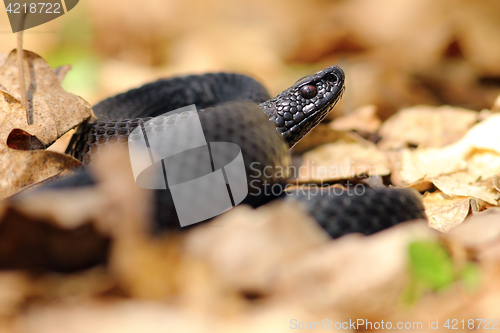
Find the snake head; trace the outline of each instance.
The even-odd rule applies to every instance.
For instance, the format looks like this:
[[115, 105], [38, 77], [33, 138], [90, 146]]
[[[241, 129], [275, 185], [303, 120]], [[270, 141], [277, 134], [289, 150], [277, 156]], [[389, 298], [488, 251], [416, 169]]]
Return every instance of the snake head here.
[[306, 76], [297, 81], [296, 83], [273, 98], [259, 105], [265, 111], [278, 130], [291, 148], [324, 119], [333, 108], [342, 96], [344, 89], [344, 73], [340, 67], [336, 66], [330, 66], [312, 75]]

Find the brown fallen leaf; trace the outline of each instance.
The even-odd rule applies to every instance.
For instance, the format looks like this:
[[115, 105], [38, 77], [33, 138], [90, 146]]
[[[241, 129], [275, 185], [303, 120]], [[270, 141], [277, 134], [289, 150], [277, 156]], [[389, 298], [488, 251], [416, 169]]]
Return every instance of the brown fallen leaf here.
[[389, 162], [386, 154], [378, 149], [374, 144], [366, 141], [364, 145], [356, 142], [351, 142], [340, 141], [323, 145], [312, 150], [304, 154], [302, 164], [299, 168], [297, 173], [299, 182], [318, 182], [330, 180], [352, 179], [358, 176], [382, 176], [390, 174]]
[[6, 58], [7, 60], [8, 54], [2, 53], [1, 53], [0, 54], [0, 66], [2, 66], [5, 62]]
[[349, 131], [353, 130], [368, 133], [375, 133], [381, 125], [381, 121], [377, 115], [377, 109], [375, 105], [368, 105], [358, 108], [351, 113], [345, 116], [340, 117], [331, 122], [329, 125], [332, 129], [339, 131]]
[[478, 114], [474, 111], [461, 108], [446, 106], [439, 107], [423, 106], [416, 106], [409, 108], [403, 109], [387, 120], [382, 126], [379, 133], [383, 137], [378, 145], [383, 149], [396, 149], [411, 145], [418, 146], [422, 148], [431, 147], [442, 147], [453, 143], [461, 139], [468, 130], [471, 127], [476, 123]]
[[398, 185], [405, 185], [415, 183], [419, 181], [437, 177], [442, 175], [465, 170], [467, 166], [463, 156], [463, 150], [455, 145], [451, 145], [441, 149], [436, 148], [432, 148], [412, 150], [406, 149], [401, 152], [400, 159], [400, 167], [395, 170], [393, 180]]
[[472, 197], [475, 198], [480, 199], [492, 205], [497, 205], [500, 195], [492, 186], [491, 181], [483, 183], [477, 182], [477, 177], [465, 172], [458, 172], [453, 174], [441, 176], [431, 180], [434, 185], [444, 193], [450, 196]]
[[427, 227], [425, 221], [421, 220], [401, 224], [370, 236], [365, 236], [357, 234], [350, 234], [305, 252], [279, 267], [279, 274], [276, 282], [278, 294], [306, 307], [312, 311], [328, 312], [338, 310], [356, 318], [371, 318], [384, 317], [400, 304], [402, 294], [408, 283], [407, 266], [407, 247], [413, 241], [425, 239], [437, 239], [438, 233]]
[[[0, 200], [10, 196], [31, 185], [39, 182], [56, 175], [62, 171], [71, 168], [76, 168], [82, 164], [72, 157], [54, 152], [41, 150], [20, 150], [10, 148], [7, 144], [10, 132], [18, 123], [28, 128], [25, 112], [20, 102], [5, 92], [0, 91]], [[20, 137], [16, 144], [23, 143], [29, 143], [33, 137], [25, 132], [21, 132], [26, 134]]]
[[[27, 112], [31, 114], [31, 119], [27, 120], [28, 125], [13, 123], [13, 125], [37, 137], [46, 147], [69, 130], [91, 116], [90, 105], [80, 97], [67, 92], [61, 87], [59, 79], [46, 61], [38, 55], [29, 51], [24, 51], [25, 78], [28, 98], [28, 108]], [[20, 101], [20, 92], [18, 78], [17, 51], [13, 50], [9, 55], [4, 64], [0, 69], [0, 81], [7, 92], [16, 99]]]
[[185, 242], [184, 249], [189, 256], [208, 262], [217, 279], [227, 287], [265, 295], [270, 293], [275, 286], [273, 276], [277, 265], [284, 261], [293, 260], [297, 254], [319, 246], [328, 242], [330, 238], [304, 211], [295, 205], [288, 202], [277, 202], [259, 208], [255, 210], [245, 206], [235, 208], [211, 222], [192, 231], [188, 236]]
[[496, 152], [490, 150], [482, 149], [473, 149], [467, 157], [467, 171], [471, 176], [473, 178], [481, 179], [485, 180], [493, 177], [496, 175], [500, 174], [500, 154]]
[[66, 155], [40, 150], [48, 146], [66, 132], [80, 123], [91, 115], [89, 104], [79, 97], [66, 92], [62, 88], [58, 77], [46, 62], [40, 56], [28, 51], [24, 51], [24, 65], [27, 69], [25, 76], [28, 98], [28, 110], [24, 109], [19, 101], [20, 95], [16, 57], [16, 51], [12, 51], [0, 69], [0, 175], [0, 199], [6, 198], [26, 187], [56, 175], [63, 170], [81, 165], [76, 159]]
[[432, 182], [431, 182], [427, 180], [422, 180], [424, 181], [418, 181], [414, 183], [407, 185], [407, 187], [413, 188], [418, 191], [423, 193], [424, 192], [428, 190], [432, 189], [433, 185]]
[[[205, 333], [214, 331], [225, 333], [233, 332], [244, 333], [266, 332], [281, 333], [290, 331], [290, 321], [295, 318], [302, 322], [307, 321], [311, 322], [322, 320], [306, 311], [300, 306], [288, 304], [284, 302], [276, 302], [254, 306], [249, 310], [229, 315], [209, 309], [202, 312], [161, 301], [154, 302], [137, 299], [125, 299], [123, 300], [89, 300], [89, 301], [52, 304], [45, 304], [28, 309], [23, 317], [16, 322], [16, 331], [30, 333], [67, 333], [90, 332], [101, 333], [140, 332], [149, 333], [168, 332]], [[333, 323], [349, 321], [349, 319], [336, 313], [328, 313], [328, 320], [333, 320]], [[342, 332], [354, 332], [354, 330], [347, 329]]]
[[492, 179], [492, 184], [495, 189], [499, 192], [500, 192], [500, 176], [494, 176]]
[[71, 70], [72, 66], [70, 65], [64, 65], [53, 69], [53, 70], [57, 77], [60, 83], [62, 83], [67, 73]]
[[497, 222], [500, 220], [500, 209], [494, 208], [473, 215], [465, 219], [463, 223], [449, 232], [448, 236], [466, 246], [475, 246], [486, 245], [500, 238], [500, 223]]
[[500, 125], [500, 114], [494, 113], [491, 116], [474, 126], [468, 131], [466, 135], [458, 144], [463, 147], [464, 151], [471, 147], [479, 149], [488, 149], [496, 152], [500, 154], [500, 132], [498, 129]]
[[471, 198], [465, 197], [449, 196], [439, 191], [427, 194], [423, 197], [423, 201], [426, 214], [429, 220], [429, 226], [440, 231], [445, 232], [449, 231], [463, 222], [469, 213]]
[[356, 139], [351, 136], [349, 132], [333, 130], [329, 125], [321, 124], [317, 126], [293, 147], [292, 154], [301, 154], [305, 152], [315, 148], [323, 144], [334, 142], [338, 140], [343, 140], [349, 142], [356, 142]]
[[397, 185], [407, 185], [422, 180], [430, 179], [460, 171], [469, 171], [482, 177], [488, 178], [500, 172], [497, 168], [500, 167], [500, 130], [500, 114], [492, 114], [491, 116], [472, 127], [462, 139], [454, 144], [439, 148], [429, 148], [413, 150], [406, 149], [401, 152], [397, 167], [393, 175]]

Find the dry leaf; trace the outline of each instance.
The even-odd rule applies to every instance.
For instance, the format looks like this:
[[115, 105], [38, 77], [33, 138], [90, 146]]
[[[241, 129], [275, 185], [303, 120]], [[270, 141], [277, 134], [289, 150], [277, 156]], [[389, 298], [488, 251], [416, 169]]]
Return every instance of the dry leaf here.
[[7, 60], [8, 54], [2, 53], [1, 53], [0, 54], [0, 66], [2, 66], [5, 62], [6, 58]]
[[488, 179], [500, 173], [500, 154], [490, 150], [474, 149], [467, 157], [467, 171], [471, 176], [472, 178], [481, 179]]
[[[18, 127], [27, 127], [25, 110], [21, 107], [20, 102], [4, 92], [0, 91], [0, 200], [10, 196], [29, 186], [54, 176], [66, 169], [79, 167], [81, 163], [72, 157], [54, 152], [39, 150], [19, 150], [10, 148], [7, 144], [7, 140], [12, 129]], [[29, 134], [22, 135], [17, 142], [28, 143], [28, 149], [29, 143], [32, 138]]]
[[498, 130], [500, 127], [500, 114], [495, 113], [486, 119], [476, 125], [469, 130], [464, 138], [457, 143], [459, 145], [466, 151], [471, 148], [482, 149], [488, 149], [496, 152], [500, 154], [500, 131]]
[[361, 175], [376, 176], [388, 175], [390, 173], [388, 157], [374, 145], [368, 142], [366, 145], [342, 141], [323, 145], [304, 154], [302, 164], [298, 170], [298, 182], [316, 182], [330, 180], [350, 179]]
[[393, 179], [399, 179], [396, 185], [405, 185], [414, 183], [423, 180], [437, 177], [441, 175], [465, 170], [467, 166], [463, 158], [463, 150], [454, 145], [440, 149], [436, 148], [430, 148], [412, 151], [407, 149], [403, 150], [401, 154], [399, 170], [395, 170], [398, 177]]
[[465, 219], [465, 221], [459, 226], [449, 232], [448, 236], [466, 246], [477, 246], [487, 244], [500, 238], [500, 214], [500, 209], [494, 208], [473, 215]]
[[240, 290], [268, 294], [274, 286], [272, 277], [277, 265], [281, 262], [292, 259], [299, 253], [326, 243], [330, 238], [302, 209], [289, 202], [279, 202], [264, 206], [254, 210], [248, 207], [238, 207], [230, 211], [211, 222], [194, 230], [188, 236], [184, 247], [188, 255], [208, 262], [217, 279], [221, 281], [225, 286]]
[[[38, 138], [46, 147], [69, 130], [91, 116], [90, 105], [81, 98], [65, 91], [61, 86], [58, 77], [43, 58], [30, 51], [24, 51], [25, 81], [28, 99], [28, 112], [32, 114], [31, 121], [26, 121], [26, 112], [23, 120], [17, 118], [22, 114], [16, 111], [15, 116], [11, 116], [12, 127], [21, 129]], [[9, 55], [5, 63], [0, 69], [0, 81], [8, 93], [16, 99], [20, 101], [20, 92], [18, 78], [17, 53], [14, 49]]]
[[300, 154], [310, 150], [324, 144], [334, 142], [338, 140], [343, 140], [349, 142], [356, 142], [356, 139], [346, 132], [333, 130], [330, 126], [323, 124], [319, 124], [301, 140], [293, 147], [292, 154]]
[[500, 176], [494, 176], [492, 179], [492, 184], [495, 189], [499, 192], [500, 192]]
[[425, 180], [421, 181], [418, 181], [414, 183], [407, 185], [407, 187], [413, 188], [418, 191], [423, 193], [424, 192], [431, 189], [433, 185], [431, 181]]
[[451, 197], [441, 192], [438, 191], [428, 194], [423, 197], [423, 201], [426, 214], [429, 220], [429, 226], [440, 231], [445, 232], [449, 231], [463, 222], [469, 213], [471, 199], [467, 197]]
[[450, 196], [472, 197], [480, 199], [492, 205], [497, 205], [500, 195], [492, 186], [491, 182], [487, 182], [484, 184], [477, 182], [477, 177], [465, 172], [460, 172], [449, 175], [445, 175], [431, 180], [434, 185], [444, 193]]
[[398, 306], [401, 300], [401, 295], [408, 283], [407, 266], [407, 247], [413, 241], [425, 239], [435, 239], [438, 234], [427, 227], [424, 220], [400, 224], [389, 229], [370, 236], [362, 236], [358, 234], [345, 236], [304, 253], [280, 268], [277, 284], [278, 292], [288, 298], [306, 306], [309, 310], [326, 311], [339, 310], [357, 318], [386, 316], [393, 308]]
[[500, 166], [499, 156], [500, 152], [500, 115], [495, 114], [472, 127], [462, 139], [454, 144], [441, 148], [431, 148], [412, 150], [407, 149], [402, 152], [400, 161], [394, 179], [397, 180], [399, 185], [406, 185], [422, 180], [436, 178], [442, 175], [450, 174], [456, 172], [470, 170], [472, 174], [481, 173], [479, 176], [490, 177], [499, 172], [496, 168]]
[[379, 133], [383, 137], [378, 146], [384, 149], [396, 149], [410, 145], [418, 146], [422, 148], [433, 147], [442, 147], [454, 143], [464, 136], [468, 129], [476, 123], [477, 119], [477, 112], [460, 108], [445, 106], [439, 107], [421, 106], [417, 106], [400, 110], [399, 112], [384, 122]]
[[71, 70], [72, 66], [70, 65], [64, 65], [53, 69], [53, 70], [57, 77], [60, 83], [62, 83], [67, 73]]
[[[27, 267], [48, 268], [67, 271], [84, 268], [104, 262], [108, 255], [110, 237], [115, 238], [113, 253], [115, 259], [114, 265], [123, 258], [128, 258], [128, 262], [135, 262], [129, 252], [132, 248], [134, 254], [141, 251], [129, 245], [144, 244], [146, 230], [151, 229], [151, 191], [139, 188], [134, 182], [129, 161], [128, 151], [116, 148], [94, 160], [93, 177], [100, 181], [96, 186], [59, 189], [41, 189], [21, 194], [0, 203], [0, 267]], [[135, 267], [136, 272], [143, 273]], [[41, 151], [40, 153], [56, 153]]]
[[12, 50], [5, 63], [0, 69], [0, 81], [2, 85], [0, 93], [0, 199], [5, 198], [31, 185], [56, 175], [66, 169], [81, 166], [80, 162], [69, 156], [47, 151], [33, 150], [43, 148], [52, 143], [60, 136], [90, 116], [90, 107], [84, 100], [63, 90], [56, 75], [45, 61], [37, 55], [28, 51], [24, 52], [24, 62], [26, 69], [26, 81], [29, 116], [19, 101], [20, 96], [18, 80], [18, 72], [16, 58], [16, 52]]
[[340, 117], [336, 119], [329, 124], [332, 129], [339, 131], [348, 131], [353, 130], [368, 133], [375, 133], [381, 125], [381, 121], [377, 115], [377, 107], [373, 105], [369, 105], [358, 108], [351, 113], [345, 116]]

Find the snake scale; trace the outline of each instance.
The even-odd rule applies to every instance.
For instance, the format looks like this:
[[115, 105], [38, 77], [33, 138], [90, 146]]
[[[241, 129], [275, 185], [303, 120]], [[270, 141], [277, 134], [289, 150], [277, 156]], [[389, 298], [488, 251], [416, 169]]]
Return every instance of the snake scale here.
[[[176, 116], [158, 117], [167, 112], [192, 104], [196, 105], [205, 137], [208, 142], [233, 142], [241, 148], [248, 182], [248, 194], [242, 203], [256, 207], [279, 198], [301, 202], [318, 223], [334, 238], [353, 232], [360, 232], [368, 235], [404, 221], [425, 217], [423, 206], [418, 194], [410, 189], [371, 188], [363, 187], [363, 193], [320, 191], [314, 193], [300, 190], [290, 191], [269, 191], [273, 187], [286, 188], [288, 174], [265, 170], [283, 170], [290, 166], [290, 149], [325, 118], [342, 96], [344, 89], [344, 73], [338, 66], [331, 66], [301, 79], [272, 99], [261, 84], [252, 78], [241, 74], [223, 73], [184, 76], [156, 81], [107, 99], [94, 106], [93, 110], [98, 120], [93, 123], [82, 124], [72, 138], [66, 152], [81, 160], [85, 166], [98, 154], [105, 154], [113, 142], [126, 142], [134, 129], [139, 126], [153, 133], [167, 130], [178, 121]], [[172, 199], [172, 193], [168, 190], [155, 190], [155, 229], [160, 230], [179, 228], [179, 221]], [[76, 175], [51, 185], [51, 187], [66, 187], [91, 185], [95, 182], [90, 173], [84, 169]], [[195, 166], [200, 163], [195, 159], [186, 157], [183, 165]], [[210, 188], [200, 188], [200, 194], [210, 198]], [[175, 145], [176, 141], [164, 144]]]

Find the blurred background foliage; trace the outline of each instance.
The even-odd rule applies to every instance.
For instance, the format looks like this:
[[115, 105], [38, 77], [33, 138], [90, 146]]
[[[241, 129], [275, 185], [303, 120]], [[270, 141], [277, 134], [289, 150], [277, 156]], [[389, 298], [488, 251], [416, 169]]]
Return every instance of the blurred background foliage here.
[[[41, 55], [54, 67], [72, 63], [73, 69], [64, 81], [65, 89], [80, 95], [93, 104], [103, 98], [156, 79], [173, 75], [214, 71], [235, 71], [249, 74], [261, 80], [274, 95], [301, 77], [331, 64], [339, 64], [345, 69], [347, 77], [347, 93], [335, 113], [342, 114], [364, 105], [374, 104], [383, 120], [402, 107], [419, 104], [439, 105], [448, 104], [478, 110], [491, 107], [500, 90], [500, 0], [276, 0], [222, 0], [218, 1], [196, 0], [81, 0], [77, 7], [59, 19], [25, 31], [24, 47]], [[7, 53], [16, 46], [5, 12], [0, 17], [0, 53]]]

